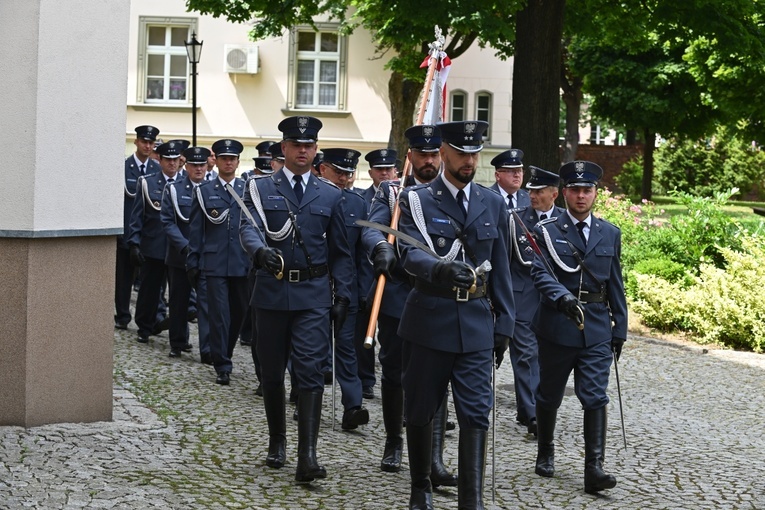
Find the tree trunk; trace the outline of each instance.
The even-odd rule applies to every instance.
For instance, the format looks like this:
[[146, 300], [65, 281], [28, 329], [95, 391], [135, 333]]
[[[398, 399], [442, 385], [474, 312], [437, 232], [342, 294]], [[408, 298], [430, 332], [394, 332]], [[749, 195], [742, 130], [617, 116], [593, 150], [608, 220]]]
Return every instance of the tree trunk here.
[[398, 151], [399, 157], [403, 162], [408, 147], [408, 143], [404, 134], [405, 130], [414, 124], [415, 109], [422, 87], [421, 85], [405, 78], [403, 74], [393, 71], [389, 79], [389, 97], [391, 112], [391, 131], [389, 139], [389, 147], [393, 148]]
[[579, 122], [581, 114], [581, 105], [583, 96], [582, 87], [582, 78], [572, 75], [567, 64], [567, 43], [563, 44], [561, 58], [561, 87], [563, 92], [562, 97], [566, 109], [565, 116], [565, 124], [564, 145], [561, 160], [562, 164], [576, 159], [576, 154], [578, 149], [579, 135]]
[[626, 133], [626, 145], [635, 145], [638, 143], [637, 136], [637, 131], [634, 129], [628, 129]]
[[560, 166], [559, 135], [561, 41], [565, 0], [529, 0], [527, 6], [516, 15], [516, 51], [514, 60], [512, 110], [512, 146], [525, 151], [524, 163], [533, 165], [556, 172]]
[[651, 200], [652, 196], [652, 185], [654, 166], [655, 135], [647, 127], [644, 131], [645, 137], [643, 151], [643, 160], [644, 166], [643, 171], [641, 191], [641, 198], [647, 200]]

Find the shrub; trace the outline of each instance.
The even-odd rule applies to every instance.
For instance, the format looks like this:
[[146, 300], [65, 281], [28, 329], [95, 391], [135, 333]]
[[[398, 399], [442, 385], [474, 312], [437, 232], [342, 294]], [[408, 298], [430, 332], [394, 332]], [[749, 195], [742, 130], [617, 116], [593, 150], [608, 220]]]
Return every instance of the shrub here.
[[643, 159], [641, 155], [624, 164], [620, 173], [614, 177], [614, 180], [624, 194], [630, 197], [640, 197], [642, 186], [643, 164]]

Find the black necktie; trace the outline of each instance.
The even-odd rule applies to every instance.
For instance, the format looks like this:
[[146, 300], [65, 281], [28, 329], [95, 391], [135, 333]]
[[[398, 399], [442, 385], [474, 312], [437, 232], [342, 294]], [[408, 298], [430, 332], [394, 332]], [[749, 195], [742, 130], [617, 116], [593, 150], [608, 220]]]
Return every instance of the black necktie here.
[[141, 164], [139, 168], [140, 169], [140, 173], [141, 175], [145, 175], [145, 164]]
[[508, 195], [510, 208], [516, 208], [516, 200], [514, 195]]
[[456, 196], [456, 200], [459, 207], [463, 214], [463, 217], [466, 218], [467, 216], [467, 211], [464, 204], [465, 196], [464, 190], [460, 189], [462, 190], [459, 190]]
[[547, 219], [547, 215], [546, 213], [542, 213], [540, 217], [540, 221], [546, 220]]
[[169, 178], [167, 181], [168, 184], [172, 184], [174, 182], [174, 178]]
[[584, 232], [584, 228], [586, 227], [586, 223], [583, 221], [581, 221], [576, 224], [579, 234], [585, 247], [587, 246], [587, 239]]
[[304, 192], [303, 193], [302, 177], [298, 175], [294, 175], [293, 178], [294, 182], [293, 189], [297, 199], [299, 204], [302, 200]]

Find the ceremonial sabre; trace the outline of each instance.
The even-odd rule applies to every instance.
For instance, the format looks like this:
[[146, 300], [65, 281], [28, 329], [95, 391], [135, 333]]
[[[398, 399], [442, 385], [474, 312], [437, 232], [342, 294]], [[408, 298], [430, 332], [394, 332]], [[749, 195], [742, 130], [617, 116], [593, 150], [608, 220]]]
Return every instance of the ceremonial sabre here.
[[616, 378], [618, 398], [619, 402], [620, 414], [624, 445], [626, 451], [627, 447], [626, 432], [623, 413], [623, 408], [622, 397], [620, 387], [620, 381], [618, 367], [618, 363], [616, 354], [613, 355]]
[[[530, 245], [534, 251], [541, 259], [547, 272], [558, 282], [558, 279], [548, 260], [546, 259], [533, 236], [515, 210], [511, 210], [511, 213], [514, 219], [520, 226]], [[574, 320], [577, 326], [580, 331], [584, 329], [584, 311], [580, 303], [577, 307], [579, 314]]]
[[[234, 190], [230, 183], [225, 186], [230, 195], [231, 195], [239, 206], [242, 212], [249, 220], [255, 230], [259, 233], [264, 245], [267, 245], [254, 218], [242, 200]], [[283, 257], [279, 254], [278, 256], [281, 262], [281, 270], [275, 274], [275, 278], [280, 281], [283, 277], [284, 269], [285, 265]]]
[[[429, 53], [430, 59], [420, 107], [417, 118], [416, 125], [422, 125], [435, 74], [438, 66], [440, 55], [445, 39], [437, 25], [435, 31], [435, 41], [429, 45], [430, 49]], [[364, 342], [365, 349], [371, 349], [374, 344], [374, 335], [378, 318], [386, 280], [385, 275], [381, 274], [378, 278], [376, 288], [371, 307], [369, 321]], [[397, 200], [392, 213], [390, 226], [395, 229], [400, 216], [400, 208]], [[400, 180], [402, 188], [409, 174], [411, 163], [406, 157]], [[393, 244], [395, 237], [389, 234], [387, 239], [388, 243]]]

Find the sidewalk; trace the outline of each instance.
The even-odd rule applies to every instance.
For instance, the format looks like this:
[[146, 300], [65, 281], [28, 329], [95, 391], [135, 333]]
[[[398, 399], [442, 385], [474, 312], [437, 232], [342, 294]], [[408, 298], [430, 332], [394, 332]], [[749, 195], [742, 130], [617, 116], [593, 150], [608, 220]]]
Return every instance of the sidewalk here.
[[[109, 423], [52, 425], [33, 428], [0, 427], [0, 508], [47, 508], [354, 509], [381, 509], [406, 508], [408, 500], [408, 469], [397, 474], [381, 473], [379, 465], [384, 439], [378, 386], [375, 400], [364, 401], [370, 412], [370, 424], [353, 432], [340, 431], [341, 407], [336, 410], [334, 431], [331, 424], [330, 387], [326, 388], [318, 450], [320, 462], [327, 468], [328, 478], [306, 486], [294, 484], [297, 439], [296, 422], [288, 419], [287, 465], [279, 471], [264, 467], [268, 433], [261, 398], [254, 396], [256, 382], [249, 349], [237, 345], [231, 387], [216, 386], [213, 368], [199, 363], [198, 353], [170, 360], [166, 333], [143, 345], [135, 342], [135, 329], [114, 333], [114, 421]], [[511, 367], [507, 361], [498, 373], [495, 508], [550, 509], [597, 508], [678, 509], [765, 508], [765, 355], [716, 350], [635, 337], [629, 339], [619, 366], [629, 447], [624, 451], [613, 371], [606, 469], [618, 478], [618, 486], [598, 498], [583, 493], [582, 413], [571, 383], [561, 408], [556, 433], [556, 476], [545, 480], [533, 474], [536, 444], [516, 422]], [[433, 494], [436, 509], [456, 509], [456, 489], [444, 489]], [[447, 433], [445, 461], [456, 472], [458, 433]], [[492, 440], [490, 434], [485, 493], [487, 508], [492, 508]]]

